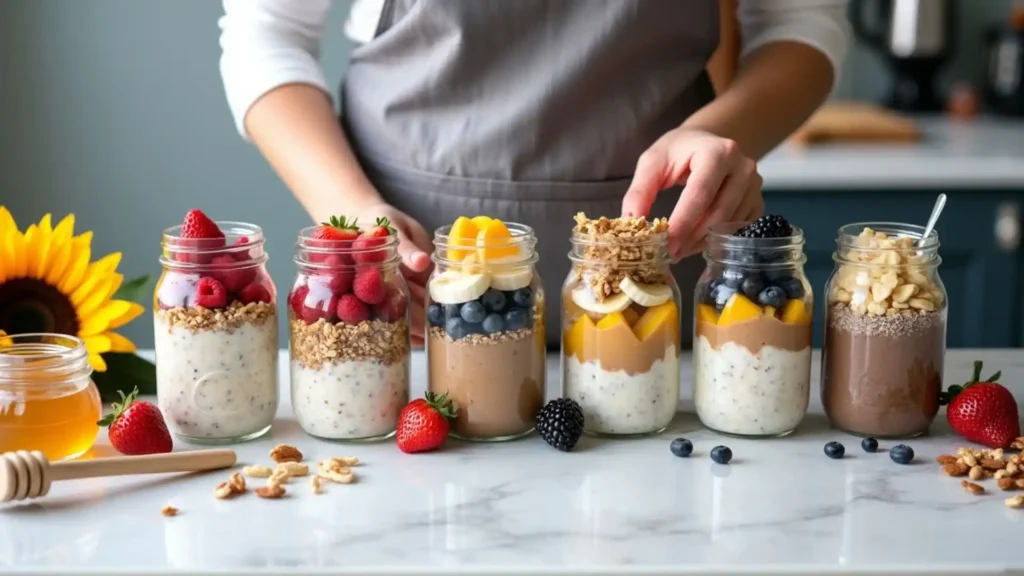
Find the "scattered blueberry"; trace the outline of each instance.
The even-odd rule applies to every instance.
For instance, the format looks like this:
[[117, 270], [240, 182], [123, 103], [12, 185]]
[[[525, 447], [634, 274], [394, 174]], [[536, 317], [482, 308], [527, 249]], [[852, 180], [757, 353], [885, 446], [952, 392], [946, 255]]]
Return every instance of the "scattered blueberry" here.
[[829, 458], [836, 459], [840, 459], [844, 457], [845, 452], [845, 448], [840, 442], [832, 441], [825, 444], [824, 448], [824, 452]]
[[724, 283], [717, 285], [714, 291], [713, 298], [714, 304], [719, 311], [722, 310], [732, 296], [736, 293], [736, 289]]
[[504, 321], [501, 314], [495, 313], [490, 313], [484, 320], [482, 325], [483, 329], [486, 333], [492, 334], [500, 332], [504, 329]]
[[899, 444], [890, 449], [890, 457], [895, 463], [907, 465], [914, 459], [914, 452], [912, 448], [903, 444]]
[[504, 321], [506, 329], [511, 331], [526, 328], [528, 319], [527, 313], [521, 309], [512, 309], [505, 313]]
[[427, 312], [428, 319], [431, 325], [437, 327], [441, 327], [445, 325], [445, 316], [444, 309], [441, 305], [434, 303], [429, 306]]
[[463, 338], [468, 335], [468, 327], [465, 321], [459, 317], [452, 317], [447, 320], [445, 326], [447, 334], [453, 339], [456, 340]]
[[784, 303], [786, 298], [785, 292], [780, 288], [776, 286], [768, 286], [759, 293], [756, 302], [762, 306], [772, 306], [779, 309]]
[[764, 288], [764, 283], [760, 276], [755, 273], [746, 276], [741, 283], [740, 290], [744, 295], [753, 300], [756, 300], [759, 294]]
[[521, 288], [514, 291], [513, 296], [513, 301], [517, 307], [525, 309], [532, 309], [533, 305], [533, 291], [529, 288]]
[[688, 457], [692, 454], [693, 448], [692, 442], [683, 438], [675, 438], [670, 445], [670, 449], [673, 454], [679, 457]]
[[741, 270], [729, 268], [722, 271], [722, 283], [730, 288], [735, 289], [739, 287], [744, 278], [744, 274]]
[[446, 320], [453, 318], [460, 317], [461, 305], [459, 304], [443, 304], [444, 312], [444, 316]]
[[731, 449], [725, 446], [720, 445], [713, 448], [710, 453], [710, 456], [713, 461], [719, 464], [728, 464], [733, 457]]
[[506, 306], [507, 300], [505, 294], [498, 290], [492, 288], [487, 290], [480, 299], [481, 302], [486, 309], [491, 312], [502, 312]]
[[878, 447], [878, 441], [874, 438], [869, 437], [862, 439], [861, 444], [862, 449], [866, 452], [873, 453], [877, 451]]
[[463, 320], [470, 324], [477, 324], [482, 322], [485, 316], [486, 312], [483, 305], [479, 302], [475, 301], [471, 301], [463, 304], [461, 308], [460, 314]]
[[779, 287], [782, 288], [790, 299], [797, 299], [802, 298], [805, 294], [805, 288], [803, 283], [799, 278], [792, 276], [787, 277], [779, 280], [778, 283]]

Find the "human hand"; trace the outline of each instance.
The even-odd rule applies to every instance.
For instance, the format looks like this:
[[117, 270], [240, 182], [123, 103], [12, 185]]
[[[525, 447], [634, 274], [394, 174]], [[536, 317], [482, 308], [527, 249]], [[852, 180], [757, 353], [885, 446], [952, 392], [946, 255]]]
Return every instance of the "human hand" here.
[[659, 192], [676, 185], [685, 186], [669, 219], [669, 253], [673, 262], [702, 250], [708, 229], [716, 223], [754, 220], [763, 213], [762, 179], [753, 160], [744, 155], [736, 142], [702, 130], [680, 127], [665, 134], [640, 156], [631, 185], [623, 200], [622, 212], [624, 216], [647, 216]]
[[431, 263], [429, 254], [432, 249], [432, 243], [429, 235], [418, 222], [403, 212], [386, 203], [368, 205], [354, 214], [365, 225], [375, 222], [377, 217], [385, 217], [389, 219], [392, 227], [397, 231], [398, 245], [398, 252], [401, 258], [401, 271], [409, 287], [410, 295], [409, 309], [410, 309], [412, 343], [414, 347], [422, 347], [423, 343], [425, 319], [424, 306], [426, 295], [426, 283], [430, 273]]

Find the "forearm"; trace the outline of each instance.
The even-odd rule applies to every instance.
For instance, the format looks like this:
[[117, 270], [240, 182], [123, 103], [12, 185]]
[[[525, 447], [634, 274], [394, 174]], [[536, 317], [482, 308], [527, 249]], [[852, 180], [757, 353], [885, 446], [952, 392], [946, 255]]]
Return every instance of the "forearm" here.
[[249, 110], [245, 117], [245, 127], [249, 136], [312, 218], [318, 222], [326, 221], [342, 207], [351, 212], [356, 212], [369, 205], [383, 200], [366, 176], [354, 154], [336, 117], [328, 96], [319, 89], [305, 84], [289, 84], [277, 88], [262, 96]]
[[767, 44], [752, 52], [743, 62], [735, 78], [725, 91], [714, 100], [693, 114], [683, 123], [683, 127], [704, 130], [736, 141], [745, 154], [753, 158], [760, 158], [780, 143], [806, 120], [826, 99], [833, 84], [833, 68], [828, 58], [819, 51], [803, 43], [784, 41]]

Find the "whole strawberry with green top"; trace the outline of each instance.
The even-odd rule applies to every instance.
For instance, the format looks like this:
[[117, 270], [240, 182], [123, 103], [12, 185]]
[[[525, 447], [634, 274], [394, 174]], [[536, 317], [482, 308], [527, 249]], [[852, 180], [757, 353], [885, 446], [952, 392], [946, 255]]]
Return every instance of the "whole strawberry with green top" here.
[[139, 392], [136, 387], [128, 396], [118, 390], [122, 401], [112, 403], [112, 412], [98, 422], [98, 426], [109, 426], [108, 437], [114, 448], [119, 452], [126, 455], [136, 455], [166, 453], [172, 450], [172, 440], [160, 410], [150, 402], [137, 400]]
[[940, 393], [940, 403], [947, 404], [947, 420], [954, 431], [968, 440], [992, 448], [1005, 448], [1020, 435], [1018, 408], [1015, 399], [1009, 390], [997, 382], [1002, 372], [997, 372], [985, 380], [981, 380], [982, 361], [975, 361], [972, 379], [963, 385], [951, 385], [947, 392]]
[[425, 398], [421, 398], [411, 401], [401, 410], [398, 421], [396, 434], [398, 447], [405, 453], [423, 452], [433, 450], [441, 446], [448, 435], [450, 428], [449, 420], [455, 417], [456, 409], [448, 399], [447, 393], [436, 395], [427, 391]]

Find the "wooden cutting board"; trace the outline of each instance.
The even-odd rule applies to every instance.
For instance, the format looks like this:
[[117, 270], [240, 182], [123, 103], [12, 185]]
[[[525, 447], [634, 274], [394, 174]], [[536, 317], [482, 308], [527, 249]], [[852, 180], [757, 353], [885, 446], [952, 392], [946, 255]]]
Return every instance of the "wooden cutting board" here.
[[790, 142], [799, 146], [806, 146], [811, 144], [831, 142], [877, 142], [881, 143], [914, 142], [920, 140], [920, 132], [912, 119], [871, 104], [847, 102], [827, 103], [813, 115], [808, 121], [791, 136]]

